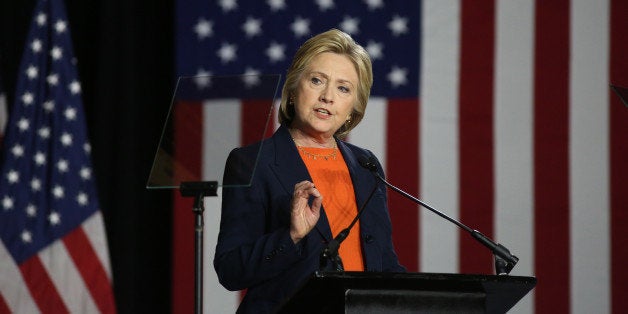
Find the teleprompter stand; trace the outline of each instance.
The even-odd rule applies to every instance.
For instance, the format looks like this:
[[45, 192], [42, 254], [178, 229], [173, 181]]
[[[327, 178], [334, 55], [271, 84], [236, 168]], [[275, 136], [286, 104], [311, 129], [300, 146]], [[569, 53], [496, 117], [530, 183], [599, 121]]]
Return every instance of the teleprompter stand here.
[[[179, 189], [181, 196], [194, 198], [193, 209], [195, 224], [195, 274], [194, 287], [177, 287], [186, 295], [191, 295], [194, 288], [194, 312], [201, 314], [203, 309], [203, 261], [204, 197], [217, 196], [217, 188], [242, 187], [250, 186], [256, 163], [257, 154], [247, 165], [247, 170], [239, 168], [237, 178], [231, 178], [229, 182], [215, 181], [206, 181], [223, 178], [225, 162], [232, 148], [249, 145], [262, 140], [270, 125], [274, 101], [279, 86], [280, 76], [273, 74], [252, 74], [248, 75], [202, 76], [179, 77], [171, 102], [146, 187], [148, 189]], [[210, 232], [217, 228], [218, 216], [216, 211], [210, 211], [208, 215]], [[246, 132], [242, 132], [241, 121], [241, 112], [256, 116], [256, 120], [246, 122]], [[191, 260], [190, 267], [172, 275], [177, 278], [191, 269]], [[185, 307], [191, 303], [186, 300]], [[184, 304], [174, 304], [178, 307]]]
[[204, 222], [203, 218], [204, 208], [204, 197], [209, 196], [217, 196], [218, 181], [205, 181], [203, 182], [182, 182], [179, 188], [181, 196], [186, 197], [194, 197], [193, 211], [195, 218], [195, 226], [194, 230], [195, 236], [195, 274], [194, 285], [195, 289], [194, 298], [195, 306], [194, 304], [195, 313], [202, 313], [203, 305], [202, 301], [203, 297], [203, 242]]
[[279, 308], [277, 313], [358, 313], [362, 314], [375, 313], [505, 313], [510, 309], [536, 285], [536, 278], [532, 277], [485, 275], [444, 274], [428, 273], [321, 272], [316, 272], [304, 285]]

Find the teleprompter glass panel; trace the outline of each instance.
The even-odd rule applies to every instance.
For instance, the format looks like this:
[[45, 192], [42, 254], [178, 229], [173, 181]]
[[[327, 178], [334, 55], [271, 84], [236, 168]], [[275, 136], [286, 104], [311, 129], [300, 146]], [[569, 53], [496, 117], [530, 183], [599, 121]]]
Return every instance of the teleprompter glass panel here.
[[261, 144], [256, 146], [251, 159], [243, 169], [245, 173], [227, 184], [222, 183], [225, 163], [230, 151], [235, 148], [259, 142], [273, 131], [274, 127], [272, 120], [274, 100], [279, 87], [280, 75], [240, 75], [236, 76], [199, 76], [179, 78], [172, 99], [147, 184], [148, 189], [171, 189], [178, 188], [182, 182], [217, 181], [219, 186], [245, 186], [249, 185], [257, 163], [257, 158]]

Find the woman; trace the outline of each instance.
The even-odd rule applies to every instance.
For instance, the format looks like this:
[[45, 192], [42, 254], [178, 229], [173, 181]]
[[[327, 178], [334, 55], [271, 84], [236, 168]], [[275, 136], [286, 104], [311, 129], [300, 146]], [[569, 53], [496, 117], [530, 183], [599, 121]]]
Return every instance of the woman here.
[[[248, 187], [223, 188], [221, 224], [214, 263], [221, 284], [231, 291], [249, 288], [237, 312], [263, 313], [272, 311], [320, 267], [320, 254], [330, 240], [349, 225], [377, 182], [372, 174], [357, 163], [359, 157], [375, 158], [371, 152], [341, 141], [363, 118], [373, 79], [370, 60], [364, 48], [355, 43], [350, 36], [338, 30], [333, 29], [308, 40], [297, 52], [289, 69], [283, 89], [279, 118], [281, 125], [272, 137], [260, 143], [232, 151], [227, 161], [223, 183], [227, 185], [241, 181], [253, 172], [252, 184]], [[373, 198], [368, 202], [358, 222], [340, 247], [339, 254], [347, 271], [401, 272], [406, 270], [399, 264], [392, 244], [390, 219], [387, 211], [385, 187], [378, 186]], [[330, 265], [323, 265], [324, 270], [332, 270]]]

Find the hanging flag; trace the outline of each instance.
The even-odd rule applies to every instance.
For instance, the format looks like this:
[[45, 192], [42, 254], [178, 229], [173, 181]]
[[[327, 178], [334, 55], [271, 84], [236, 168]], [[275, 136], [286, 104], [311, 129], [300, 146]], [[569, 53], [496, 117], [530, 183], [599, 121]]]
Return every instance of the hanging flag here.
[[[177, 2], [177, 73], [181, 76], [255, 73], [284, 75], [298, 46], [315, 34], [335, 27], [349, 33], [367, 49], [373, 61], [374, 84], [364, 120], [350, 135], [348, 140], [377, 154], [391, 182], [504, 245], [521, 259], [511, 274], [537, 277], [539, 285], [514, 308], [512, 313], [616, 313], [628, 307], [628, 272], [622, 264], [628, 257], [628, 192], [627, 142], [628, 112], [610, 91], [609, 83], [628, 86], [628, 42], [626, 38], [628, 3], [623, 0], [588, 1], [584, 0], [505, 0], [341, 1], [327, 0], [291, 1], [198, 0]], [[493, 274], [492, 254], [459, 229], [391, 192], [388, 200], [395, 244], [400, 260], [410, 271]], [[191, 299], [193, 284], [192, 234], [193, 222], [190, 206], [175, 198], [173, 253], [173, 308], [184, 312]], [[239, 294], [229, 292], [219, 285], [211, 267], [219, 220], [220, 199], [206, 199], [205, 307], [211, 311], [234, 311], [239, 301]], [[237, 109], [237, 104], [231, 115], [220, 116], [231, 124], [245, 126], [259, 117]], [[182, 145], [188, 159], [202, 173], [208, 152]], [[243, 141], [237, 139], [231, 144], [238, 147]]]
[[39, 0], [36, 5], [19, 72], [14, 104], [6, 131], [4, 156], [0, 176], [0, 307], [0, 313], [115, 313], [110, 266], [102, 215], [99, 206], [90, 158], [91, 147], [88, 141], [79, 81], [70, 36], [69, 25], [62, 0]]

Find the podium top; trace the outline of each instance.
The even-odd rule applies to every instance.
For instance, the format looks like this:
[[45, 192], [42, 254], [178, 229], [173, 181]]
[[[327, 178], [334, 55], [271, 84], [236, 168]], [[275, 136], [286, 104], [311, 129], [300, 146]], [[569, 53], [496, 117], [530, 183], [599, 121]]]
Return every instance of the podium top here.
[[278, 313], [291, 313], [297, 310], [303, 313], [305, 309], [309, 309], [304, 313], [321, 313], [315, 304], [325, 300], [327, 309], [341, 307], [349, 291], [361, 290], [366, 291], [402, 291], [451, 294], [449, 295], [470, 294], [482, 295], [484, 300], [483, 307], [483, 312], [490, 313], [505, 313], [511, 308], [536, 285], [537, 280], [533, 277], [485, 275], [452, 274], [434, 273], [384, 273], [362, 272], [318, 272], [313, 274], [311, 278], [282, 306]]
[[[235, 76], [204, 76], [182, 77], [178, 79], [160, 141], [147, 183], [148, 189], [170, 189], [179, 188], [182, 182], [216, 181], [221, 186], [225, 163], [231, 149], [260, 141], [267, 135], [272, 134], [273, 125], [270, 125], [275, 97], [279, 87], [280, 75], [237, 75]], [[241, 182], [233, 182], [232, 185], [243, 186], [250, 185], [250, 180], [255, 168], [256, 160], [251, 160], [252, 166], [250, 176], [244, 175]]]

